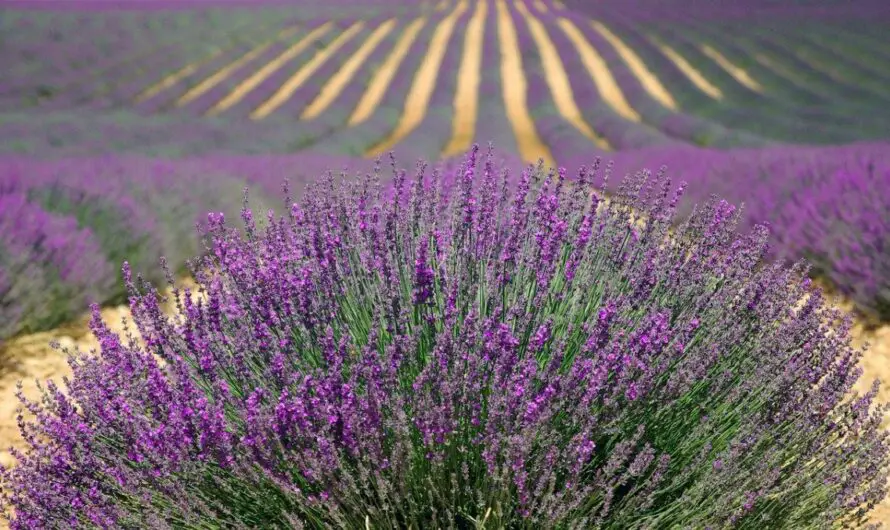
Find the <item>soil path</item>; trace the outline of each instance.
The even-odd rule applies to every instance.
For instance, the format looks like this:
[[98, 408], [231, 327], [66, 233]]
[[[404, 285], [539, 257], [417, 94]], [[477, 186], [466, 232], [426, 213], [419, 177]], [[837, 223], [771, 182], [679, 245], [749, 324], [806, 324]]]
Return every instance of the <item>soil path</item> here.
[[[77, 323], [51, 331], [20, 337], [8, 342], [0, 356], [12, 360], [12, 368], [0, 374], [0, 451], [0, 464], [8, 465], [14, 462], [7, 450], [10, 446], [23, 447], [16, 421], [18, 401], [14, 395], [18, 381], [22, 381], [24, 394], [32, 398], [39, 396], [35, 381], [53, 378], [58, 381], [70, 373], [65, 356], [48, 346], [51, 341], [57, 341], [64, 347], [72, 348], [76, 345], [82, 352], [99, 347], [87, 327], [87, 319]], [[863, 393], [875, 377], [890, 382], [890, 324], [874, 329], [867, 329], [861, 324], [857, 324], [854, 330], [854, 345], [858, 346], [865, 342], [870, 343], [870, 349], [862, 363], [865, 374], [856, 389]], [[131, 322], [127, 305], [102, 309], [103, 320], [116, 332], [122, 331], [121, 316]], [[873, 521], [890, 524], [890, 497], [873, 512]], [[883, 402], [890, 402], [890, 384], [881, 389], [879, 399]], [[7, 530], [6, 524], [0, 520], [0, 530]], [[885, 426], [890, 427], [890, 421], [885, 421]]]

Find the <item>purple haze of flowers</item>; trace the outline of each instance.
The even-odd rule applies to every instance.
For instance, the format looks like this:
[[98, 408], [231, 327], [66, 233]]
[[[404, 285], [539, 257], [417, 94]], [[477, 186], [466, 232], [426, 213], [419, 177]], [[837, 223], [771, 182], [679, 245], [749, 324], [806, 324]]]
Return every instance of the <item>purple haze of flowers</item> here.
[[[405, 101], [413, 84], [416, 72], [425, 59], [435, 29], [450, 12], [448, 9], [430, 14], [409, 51], [400, 64], [384, 96], [376, 108], [367, 119], [356, 125], [338, 130], [314, 147], [321, 152], [331, 154], [344, 154], [354, 156], [360, 156], [383, 138], [387, 131], [391, 131], [396, 127], [404, 109]], [[407, 23], [399, 26], [400, 35], [407, 27]]]
[[73, 217], [52, 215], [29, 201], [26, 195], [19, 191], [0, 187], [0, 291], [0, 339], [22, 330], [42, 329], [49, 325], [55, 325], [81, 311], [84, 304], [97, 300], [103, 287], [107, 289], [113, 282], [113, 269], [105, 259], [97, 240], [89, 230], [80, 228]]
[[110, 333], [95, 307], [92, 328], [102, 348], [98, 354], [71, 356], [73, 375], [64, 388], [48, 383], [42, 405], [21, 398], [38, 419], [21, 424], [31, 451], [17, 454], [19, 465], [0, 473], [4, 507], [16, 509], [11, 528], [389, 528], [466, 527], [480, 521], [497, 528], [610, 528], [670, 527], [819, 528], [857, 523], [886, 492], [889, 436], [879, 428], [883, 410], [872, 405], [877, 389], [849, 398], [861, 353], [850, 346], [851, 317], [826, 306], [801, 267], [761, 266], [768, 236], [764, 227], [736, 236], [739, 209], [714, 197], [678, 226], [671, 223], [679, 198], [662, 172], [634, 174], [607, 202], [593, 186], [599, 163], [567, 185], [564, 174], [529, 166], [514, 183], [474, 149], [454, 174], [396, 171], [391, 190], [382, 189], [378, 174], [337, 184], [330, 175], [310, 188], [288, 215], [258, 227], [249, 209], [242, 212], [243, 235], [227, 226], [223, 214], [208, 214], [208, 255], [193, 271], [205, 299], [194, 302], [189, 291], [175, 291], [178, 316], [164, 317], [156, 289], [123, 271], [143, 346]]
[[[209, 209], [237, 213], [241, 203], [237, 199], [248, 178], [256, 185], [255, 194], [262, 205], [261, 173], [237, 161], [223, 160], [162, 161], [144, 158], [104, 156], [61, 160], [35, 160], [24, 157], [7, 157], [0, 160], [0, 197], [4, 200], [0, 215], [0, 225], [6, 230], [0, 236], [0, 266], [7, 278], [7, 287], [0, 291], [2, 304], [0, 338], [6, 338], [15, 333], [49, 329], [82, 313], [88, 300], [100, 303], [121, 303], [126, 301], [126, 289], [115, 279], [117, 266], [125, 260], [131, 262], [135, 270], [149, 272], [148, 279], [162, 282], [163, 276], [157, 268], [157, 257], [163, 254], [178, 274], [185, 271], [185, 260], [200, 250], [200, 240], [194, 234], [194, 223], [203, 219], [203, 212]], [[271, 171], [282, 173], [284, 164], [271, 162]]]
[[780, 216], [783, 227], [782, 242], [787, 255], [804, 255], [843, 292], [854, 299], [864, 308], [883, 318], [890, 318], [890, 245], [887, 238], [890, 233], [890, 214], [886, 191], [890, 185], [890, 164], [875, 166], [873, 161], [863, 160], [859, 164], [810, 175], [812, 182], [809, 192], [792, 198], [795, 210], [799, 215], [791, 216], [789, 211]]
[[[862, 143], [832, 147], [779, 147], [757, 150], [746, 149], [719, 151], [691, 148], [654, 149], [615, 154], [616, 170], [621, 173], [657, 162], [665, 164], [690, 185], [690, 192], [695, 200], [705, 200], [708, 193], [715, 193], [745, 205], [743, 219], [745, 227], [761, 222], [771, 224], [775, 241], [770, 250], [769, 257], [792, 261], [804, 258], [813, 264], [815, 272], [852, 299], [863, 312], [883, 320], [890, 318], [890, 255], [887, 248], [887, 235], [890, 229], [890, 143]], [[571, 168], [580, 162], [564, 160]]]

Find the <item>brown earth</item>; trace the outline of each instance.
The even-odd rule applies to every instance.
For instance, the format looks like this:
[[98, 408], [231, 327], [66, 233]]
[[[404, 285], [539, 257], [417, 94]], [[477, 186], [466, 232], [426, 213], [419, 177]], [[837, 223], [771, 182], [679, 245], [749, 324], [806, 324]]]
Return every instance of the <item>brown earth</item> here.
[[[53, 378], [58, 381], [70, 373], [64, 354], [49, 347], [50, 341], [58, 341], [61, 346], [71, 348], [77, 346], [82, 352], [99, 347], [87, 327], [87, 319], [83, 318], [80, 322], [51, 331], [24, 336], [9, 341], [0, 352], [0, 357], [9, 360], [9, 369], [0, 374], [0, 449], [0, 464], [7, 465], [15, 462], [6, 449], [12, 446], [22, 448], [22, 441], [19, 435], [16, 419], [19, 404], [14, 394], [18, 382], [22, 381], [24, 395], [33, 398], [39, 396], [35, 381]], [[867, 390], [872, 379], [879, 378], [890, 383], [890, 324], [868, 327], [863, 323], [858, 323], [854, 330], [854, 345], [858, 346], [865, 342], [870, 343], [870, 348], [862, 363], [865, 374], [857, 388], [860, 392]], [[128, 306], [105, 308], [101, 313], [106, 323], [118, 333], [121, 329], [121, 317], [130, 318]], [[890, 497], [873, 512], [873, 520], [890, 524]], [[879, 396], [880, 402], [890, 402], [890, 385], [882, 388]], [[6, 525], [0, 520], [0, 530], [6, 530]], [[842, 308], [848, 309], [851, 304], [841, 303]], [[884, 423], [890, 429], [890, 420]]]

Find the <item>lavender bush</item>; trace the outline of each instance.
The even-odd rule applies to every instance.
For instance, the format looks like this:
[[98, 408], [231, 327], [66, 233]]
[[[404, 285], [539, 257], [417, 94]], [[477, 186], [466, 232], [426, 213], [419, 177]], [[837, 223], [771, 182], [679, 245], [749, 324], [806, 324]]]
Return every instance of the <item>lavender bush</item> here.
[[871, 406], [878, 385], [864, 396], [850, 395], [861, 353], [849, 346], [850, 317], [825, 306], [820, 292], [811, 288], [802, 264], [789, 269], [761, 264], [768, 234], [762, 226], [737, 237], [738, 210], [715, 197], [671, 231], [677, 199], [663, 173], [628, 176], [608, 202], [593, 187], [597, 164], [569, 186], [563, 172], [543, 174], [541, 166], [526, 168], [516, 186], [488, 160], [477, 168], [475, 147], [454, 178], [427, 177], [421, 164], [412, 183], [398, 170], [391, 190], [384, 193], [377, 174], [338, 186], [331, 175], [312, 187], [284, 219], [270, 215], [262, 228], [245, 207], [243, 238], [218, 214], [208, 215], [208, 257], [194, 268], [204, 300], [176, 290], [177, 317], [163, 317], [157, 290], [124, 271], [135, 322], [145, 344], [111, 334], [94, 307], [93, 330], [102, 345], [99, 355], [71, 355], [74, 376], [63, 388], [49, 383], [42, 404], [22, 400], [38, 419], [21, 423], [31, 449], [0, 476], [12, 528], [613, 528], [831, 528], [858, 523], [886, 491], [888, 435], [878, 430], [882, 411]]
[[[861, 157], [836, 166], [815, 163], [800, 170], [800, 165], [785, 160], [763, 169], [763, 176], [786, 173], [788, 167], [797, 168], [803, 178], [801, 186], [809, 192], [775, 199], [787, 201], [776, 216], [782, 257], [804, 256], [811, 261], [819, 273], [846, 295], [854, 300], [863, 311], [882, 320], [890, 320], [890, 250], [886, 236], [890, 231], [890, 210], [886, 207], [887, 197], [881, 190], [886, 189], [890, 180], [890, 166], [886, 161]], [[764, 211], [771, 203], [756, 206], [757, 210]]]

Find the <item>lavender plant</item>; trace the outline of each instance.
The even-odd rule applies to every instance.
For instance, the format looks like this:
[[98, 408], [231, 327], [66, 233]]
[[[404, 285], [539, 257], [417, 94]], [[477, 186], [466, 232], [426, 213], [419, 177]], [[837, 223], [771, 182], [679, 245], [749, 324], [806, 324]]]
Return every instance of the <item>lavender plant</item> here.
[[20, 423], [30, 449], [0, 476], [12, 528], [777, 528], [841, 528], [859, 523], [887, 489], [888, 440], [879, 427], [882, 409], [872, 405], [878, 385], [865, 395], [851, 394], [861, 353], [849, 345], [850, 317], [826, 305], [799, 264], [789, 269], [761, 263], [768, 237], [763, 227], [735, 236], [740, 211], [715, 197], [672, 228], [680, 193], [672, 193], [664, 172], [629, 175], [608, 201], [593, 185], [601, 172], [598, 162], [567, 184], [564, 173], [529, 166], [515, 183], [473, 148], [453, 179], [419, 165], [413, 182], [399, 169], [389, 190], [380, 185], [379, 170], [361, 180], [337, 183], [330, 173], [281, 219], [271, 213], [261, 228], [245, 206], [243, 236], [216, 213], [207, 217], [208, 256], [193, 268], [204, 299], [194, 300], [189, 290], [175, 290], [176, 316], [164, 317], [157, 289], [124, 271], [137, 330], [124, 339], [110, 332], [94, 307], [92, 328], [102, 347], [96, 355], [72, 354], [73, 378], [62, 387], [49, 383], [40, 404], [20, 398], [37, 419]]

